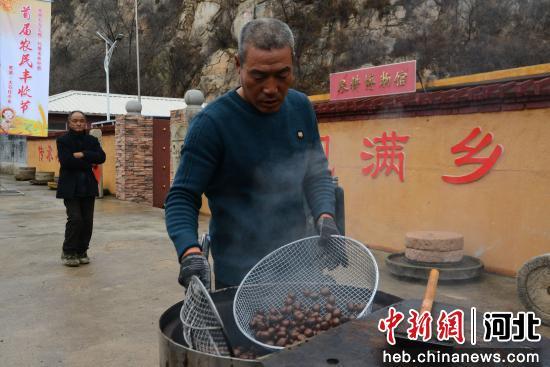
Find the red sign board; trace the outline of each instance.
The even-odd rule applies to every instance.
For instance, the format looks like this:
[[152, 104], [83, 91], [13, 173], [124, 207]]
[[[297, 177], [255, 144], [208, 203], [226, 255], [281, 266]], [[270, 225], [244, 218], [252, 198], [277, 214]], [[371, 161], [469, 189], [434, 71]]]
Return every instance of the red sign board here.
[[365, 68], [330, 74], [330, 100], [342, 100], [367, 97], [416, 92], [416, 60], [405, 62]]

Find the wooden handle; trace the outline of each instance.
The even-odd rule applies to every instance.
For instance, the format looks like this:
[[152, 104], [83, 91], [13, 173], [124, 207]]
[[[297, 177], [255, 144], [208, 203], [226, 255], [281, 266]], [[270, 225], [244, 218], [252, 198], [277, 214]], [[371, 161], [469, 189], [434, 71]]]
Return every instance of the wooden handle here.
[[439, 271], [436, 269], [431, 269], [426, 290], [424, 296], [420, 310], [420, 314], [427, 310], [430, 314], [432, 308], [435, 297], [439, 275]]

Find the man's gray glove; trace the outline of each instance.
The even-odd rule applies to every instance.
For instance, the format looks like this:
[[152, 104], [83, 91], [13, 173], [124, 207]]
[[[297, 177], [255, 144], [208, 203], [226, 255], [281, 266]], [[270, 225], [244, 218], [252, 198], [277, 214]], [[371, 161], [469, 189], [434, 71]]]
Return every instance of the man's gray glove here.
[[318, 245], [324, 248], [324, 257], [323, 255], [324, 266], [329, 270], [334, 270], [339, 264], [346, 268], [348, 265], [348, 258], [343, 244], [339, 241], [331, 244], [331, 235], [341, 235], [333, 218], [328, 216], [323, 216], [319, 218], [317, 223], [320, 237], [319, 238]]
[[201, 253], [190, 253], [190, 254], [183, 256], [181, 260], [180, 271], [178, 281], [183, 287], [187, 288], [191, 279], [193, 275], [197, 276], [202, 282], [207, 289], [210, 289], [210, 267], [207, 258]]

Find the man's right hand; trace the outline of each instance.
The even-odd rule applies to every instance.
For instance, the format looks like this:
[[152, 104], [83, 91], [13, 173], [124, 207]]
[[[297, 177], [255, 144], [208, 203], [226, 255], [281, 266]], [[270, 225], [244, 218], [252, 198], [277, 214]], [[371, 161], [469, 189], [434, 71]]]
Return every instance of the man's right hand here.
[[197, 276], [202, 282], [208, 290], [210, 287], [210, 267], [207, 259], [200, 251], [186, 252], [181, 259], [180, 271], [178, 279], [179, 283], [184, 287], [187, 288], [191, 279], [193, 275]]

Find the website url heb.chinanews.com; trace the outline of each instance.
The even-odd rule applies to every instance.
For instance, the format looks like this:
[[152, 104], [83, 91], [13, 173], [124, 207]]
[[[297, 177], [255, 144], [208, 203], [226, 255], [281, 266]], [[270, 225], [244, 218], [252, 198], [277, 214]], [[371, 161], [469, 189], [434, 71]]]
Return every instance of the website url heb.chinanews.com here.
[[532, 349], [528, 351], [516, 351], [488, 350], [482, 351], [478, 349], [470, 351], [449, 351], [431, 350], [412, 353], [404, 350], [391, 352], [384, 350], [382, 354], [382, 361], [384, 366], [420, 366], [439, 365], [449, 363], [458, 364], [458, 366], [479, 366], [500, 364], [504, 367], [513, 367], [517, 366], [528, 367], [537, 367], [542, 366], [540, 359], [540, 353]]

